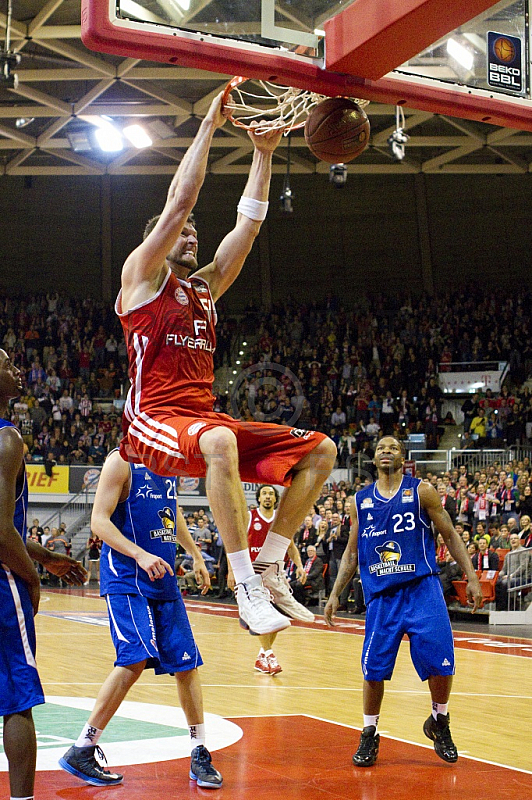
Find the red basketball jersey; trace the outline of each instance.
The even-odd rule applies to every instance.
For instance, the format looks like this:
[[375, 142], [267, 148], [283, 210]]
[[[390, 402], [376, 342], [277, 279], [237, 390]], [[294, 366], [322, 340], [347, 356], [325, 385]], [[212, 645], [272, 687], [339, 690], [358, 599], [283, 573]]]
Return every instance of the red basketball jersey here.
[[153, 415], [179, 409], [212, 412], [213, 404], [212, 384], [214, 379], [213, 356], [216, 344], [215, 328], [216, 312], [208, 284], [204, 279], [192, 276], [190, 281], [179, 279], [168, 269], [168, 273], [156, 296], [128, 311], [122, 312], [120, 291], [114, 308], [120, 318], [128, 350], [130, 386], [124, 412], [129, 421], [143, 413]]
[[265, 540], [267, 534], [273, 521], [273, 516], [270, 521], [263, 517], [259, 509], [257, 508], [249, 510], [248, 537], [248, 545], [252, 562], [255, 560]]

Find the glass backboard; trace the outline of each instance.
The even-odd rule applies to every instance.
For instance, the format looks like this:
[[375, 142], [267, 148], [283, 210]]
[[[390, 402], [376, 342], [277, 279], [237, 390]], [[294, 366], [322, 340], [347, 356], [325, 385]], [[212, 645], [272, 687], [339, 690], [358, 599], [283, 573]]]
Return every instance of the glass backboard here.
[[86, 45], [100, 51], [199, 68], [218, 73], [264, 79], [330, 95], [351, 95], [379, 102], [413, 107], [532, 131], [532, 108], [530, 88], [528, 11], [531, 0], [474, 0], [446, 5], [440, 0], [392, 0], [384, 4], [369, 0], [344, 0], [334, 3], [323, 0], [82, 0], [82, 38]]

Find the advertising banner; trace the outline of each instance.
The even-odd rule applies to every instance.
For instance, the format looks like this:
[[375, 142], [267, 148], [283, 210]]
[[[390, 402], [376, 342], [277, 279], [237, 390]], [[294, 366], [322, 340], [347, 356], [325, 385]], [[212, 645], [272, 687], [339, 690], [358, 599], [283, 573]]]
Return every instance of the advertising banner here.
[[87, 489], [90, 493], [95, 493], [98, 483], [101, 467], [90, 467], [79, 465], [70, 466], [69, 489], [70, 494], [77, 494], [81, 491]]
[[45, 494], [69, 494], [69, 466], [54, 466], [52, 472], [52, 477], [48, 476], [42, 464], [30, 464], [26, 466], [28, 486], [28, 490], [30, 494], [36, 493]]

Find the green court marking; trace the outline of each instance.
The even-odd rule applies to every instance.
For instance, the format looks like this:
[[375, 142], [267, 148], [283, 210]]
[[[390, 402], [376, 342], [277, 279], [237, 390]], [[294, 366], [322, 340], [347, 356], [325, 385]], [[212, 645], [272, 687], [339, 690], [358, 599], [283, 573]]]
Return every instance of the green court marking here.
[[[51, 704], [34, 707], [33, 714], [37, 736], [38, 749], [63, 746], [69, 746], [76, 741], [91, 712], [86, 710]], [[101, 743], [117, 742], [155, 739], [189, 735], [189, 730], [181, 727], [173, 727], [162, 724], [115, 716], [108, 725], [102, 737]], [[0, 738], [0, 754], [4, 752]]]

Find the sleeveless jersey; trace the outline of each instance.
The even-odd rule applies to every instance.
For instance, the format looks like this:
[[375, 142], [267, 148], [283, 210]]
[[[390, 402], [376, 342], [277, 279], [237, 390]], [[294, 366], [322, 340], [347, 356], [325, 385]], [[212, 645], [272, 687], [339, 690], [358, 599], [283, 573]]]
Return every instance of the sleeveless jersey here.
[[180, 280], [169, 269], [165, 281], [155, 296], [130, 310], [122, 311], [120, 291], [114, 308], [120, 318], [128, 351], [130, 386], [125, 406], [126, 418], [131, 421], [142, 413], [149, 415], [167, 414], [174, 409], [192, 410], [197, 412], [213, 410], [212, 384], [214, 379], [213, 356], [216, 345], [215, 327], [216, 309], [206, 280], [192, 276], [190, 281]]
[[249, 510], [248, 534], [248, 545], [252, 562], [255, 560], [265, 540], [267, 534], [273, 521], [273, 517], [269, 520], [263, 517], [259, 509], [257, 508]]
[[360, 572], [366, 603], [377, 595], [424, 576], [438, 574], [435, 553], [435, 545], [429, 518], [425, 511], [421, 509], [418, 491], [420, 479], [404, 476], [395, 497], [388, 499], [380, 495], [375, 482], [354, 495], [358, 516], [358, 551]]
[[[113, 523], [125, 537], [152, 554], [162, 557], [173, 569], [176, 556], [176, 528], [177, 496], [175, 478], [164, 478], [149, 471], [141, 464], [130, 464], [131, 478], [129, 495], [124, 502], [118, 504], [111, 517]], [[166, 573], [164, 577], [151, 582], [146, 572], [132, 558], [120, 553], [103, 543], [100, 560], [100, 594], [136, 594], [160, 600], [173, 600], [179, 596], [176, 576]]]
[[[25, 466], [21, 480], [17, 482], [17, 492], [14, 517], [14, 526], [20, 535], [24, 542], [26, 542], [27, 528], [28, 491]], [[9, 421], [4, 419], [0, 419], [0, 430], [9, 427], [16, 427]]]

